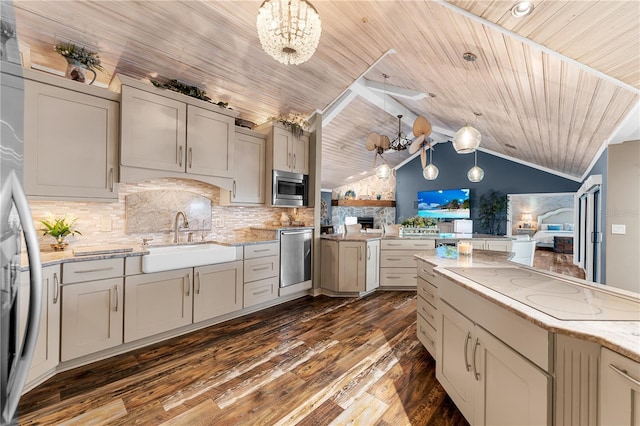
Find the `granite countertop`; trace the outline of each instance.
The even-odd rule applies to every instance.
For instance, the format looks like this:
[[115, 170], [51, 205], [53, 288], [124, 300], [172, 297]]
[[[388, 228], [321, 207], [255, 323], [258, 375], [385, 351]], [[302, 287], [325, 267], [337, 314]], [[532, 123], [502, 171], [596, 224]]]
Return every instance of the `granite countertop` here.
[[474, 249], [472, 258], [448, 259], [437, 257], [435, 250], [427, 250], [415, 255], [417, 259], [422, 260], [434, 266], [434, 272], [451, 280], [462, 287], [551, 332], [562, 334], [598, 343], [634, 360], [640, 363], [640, 311], [638, 321], [561, 320], [529, 306], [514, 299], [447, 269], [451, 267], [506, 267], [519, 268], [542, 273], [566, 282], [591, 287], [595, 290], [622, 296], [640, 302], [640, 295], [627, 291], [547, 271], [539, 270], [507, 261], [509, 253], [489, 252]]
[[250, 227], [251, 230], [262, 231], [279, 231], [300, 230], [309, 230], [309, 229], [313, 230], [315, 226], [290, 226], [274, 225], [270, 226], [266, 225], [268, 226], [264, 226], [254, 227], [255, 226]]
[[430, 240], [453, 239], [512, 239], [511, 237], [499, 236], [488, 234], [455, 234], [451, 233], [443, 234], [430, 234], [401, 236], [394, 234], [383, 235], [380, 233], [370, 233], [360, 232], [362, 233], [338, 234], [322, 234], [320, 238], [337, 241], [370, 241], [383, 239], [390, 240]]
[[381, 233], [351, 233], [347, 234], [327, 234], [321, 235], [321, 239], [331, 240], [336, 241], [343, 241], [362, 242], [378, 240], [381, 240], [383, 237]]

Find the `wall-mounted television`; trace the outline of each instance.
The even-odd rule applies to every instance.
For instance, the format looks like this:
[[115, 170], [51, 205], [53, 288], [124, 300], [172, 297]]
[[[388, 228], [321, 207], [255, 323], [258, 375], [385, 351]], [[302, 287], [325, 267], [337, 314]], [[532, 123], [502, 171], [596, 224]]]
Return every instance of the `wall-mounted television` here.
[[418, 191], [418, 216], [443, 220], [448, 219], [470, 219], [470, 204], [469, 189], [447, 189], [449, 190]]

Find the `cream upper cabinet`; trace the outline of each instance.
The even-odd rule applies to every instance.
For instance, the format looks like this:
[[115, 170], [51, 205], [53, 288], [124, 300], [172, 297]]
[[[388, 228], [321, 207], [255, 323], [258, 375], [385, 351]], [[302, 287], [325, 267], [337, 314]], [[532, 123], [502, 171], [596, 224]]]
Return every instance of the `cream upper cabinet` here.
[[193, 301], [193, 268], [188, 268], [163, 272], [129, 276], [125, 277], [125, 316], [124, 341], [129, 342], [184, 326], [192, 323]]
[[122, 125], [121, 130], [122, 136], [121, 159], [122, 165], [127, 166], [178, 172], [185, 172], [187, 107], [186, 103], [127, 86], [122, 86]]
[[121, 156], [121, 175], [123, 181], [136, 180], [152, 177], [183, 177], [201, 180], [230, 190], [234, 172], [235, 150], [235, 119], [237, 113], [172, 91], [155, 88], [130, 78], [118, 75], [112, 84], [112, 88], [122, 93]]
[[619, 354], [603, 347], [601, 351], [600, 366], [600, 378], [598, 411], [600, 425], [640, 425], [640, 363]]
[[[59, 265], [44, 267], [42, 271], [42, 287], [43, 291], [41, 309], [41, 317], [37, 341], [27, 379], [27, 384], [52, 370], [59, 364], [61, 290], [60, 284], [60, 269]], [[29, 271], [21, 272], [20, 303], [20, 324], [21, 336], [25, 329], [29, 298]]]
[[187, 137], [186, 156], [185, 160], [187, 173], [233, 178], [234, 174], [235, 154], [235, 122], [234, 118], [188, 104], [187, 111]]
[[[116, 93], [94, 88], [86, 88], [84, 84], [77, 90], [47, 84], [25, 78], [25, 104], [24, 127], [25, 155], [24, 182], [27, 195], [40, 197], [70, 199], [117, 199], [119, 123], [119, 105]], [[60, 81], [62, 85], [69, 86], [68, 82]]]
[[199, 322], [242, 309], [243, 305], [243, 262], [240, 261], [225, 263], [194, 268], [194, 288], [193, 311], [193, 322]]
[[265, 167], [266, 141], [264, 136], [258, 134], [254, 135], [241, 128], [236, 129], [235, 152], [235, 177], [233, 183], [232, 191], [221, 191], [220, 198], [221, 205], [227, 205], [231, 204], [242, 205], [261, 205], [265, 203]]
[[304, 132], [301, 136], [294, 136], [287, 127], [277, 122], [270, 122], [257, 127], [256, 130], [267, 136], [267, 168], [266, 172], [269, 176], [272, 170], [278, 170], [305, 174], [309, 174], [309, 159], [310, 141], [308, 133]]

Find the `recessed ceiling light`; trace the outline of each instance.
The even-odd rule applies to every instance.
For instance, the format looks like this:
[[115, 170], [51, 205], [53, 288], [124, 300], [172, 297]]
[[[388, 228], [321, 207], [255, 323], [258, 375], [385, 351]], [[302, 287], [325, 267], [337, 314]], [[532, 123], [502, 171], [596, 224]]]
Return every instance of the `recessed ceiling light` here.
[[533, 3], [529, 1], [520, 1], [514, 5], [511, 9], [511, 13], [513, 17], [520, 18], [528, 15], [533, 12], [534, 7]]

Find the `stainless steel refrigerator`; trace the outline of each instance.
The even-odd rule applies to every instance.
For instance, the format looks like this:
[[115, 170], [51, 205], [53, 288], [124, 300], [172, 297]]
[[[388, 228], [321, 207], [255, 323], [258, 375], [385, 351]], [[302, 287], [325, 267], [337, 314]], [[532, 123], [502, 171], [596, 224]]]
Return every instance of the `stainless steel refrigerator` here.
[[[0, 332], [0, 425], [16, 425], [18, 420], [17, 406], [24, 387], [36, 342], [40, 318], [42, 272], [36, 232], [22, 185], [24, 92], [20, 64], [20, 58], [16, 35], [12, 1], [1, 0], [0, 5], [1, 38], [0, 63], [0, 248], [0, 301], [1, 309]], [[20, 333], [20, 268], [23, 236], [27, 252], [30, 273], [28, 314], [24, 334]]]

